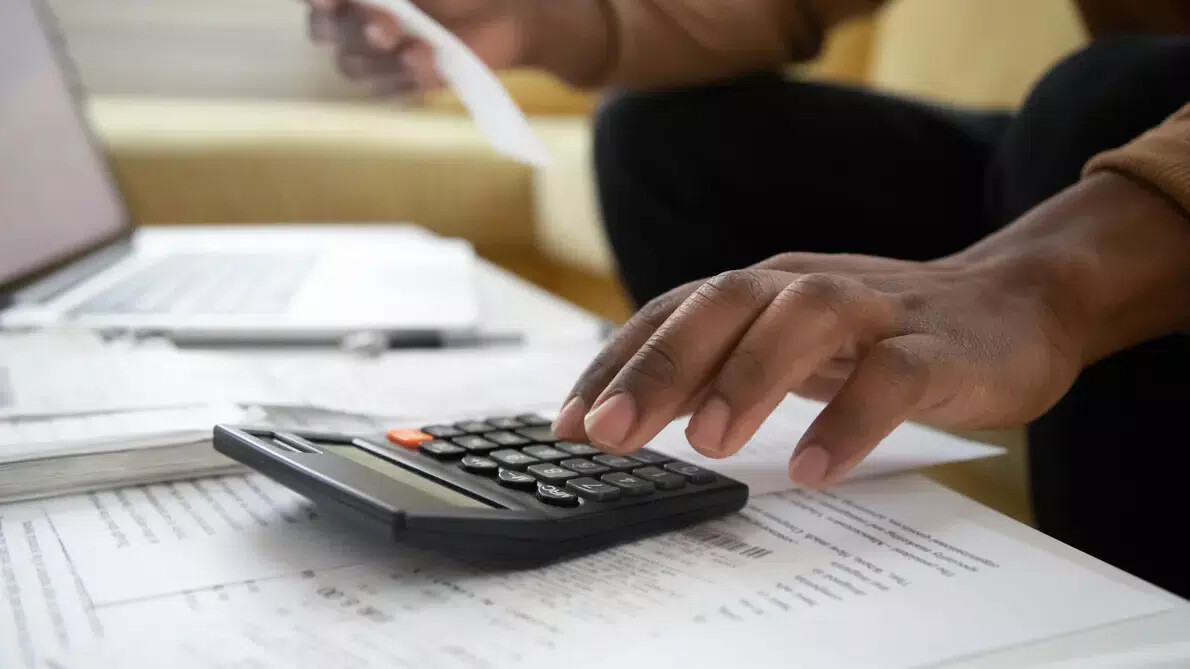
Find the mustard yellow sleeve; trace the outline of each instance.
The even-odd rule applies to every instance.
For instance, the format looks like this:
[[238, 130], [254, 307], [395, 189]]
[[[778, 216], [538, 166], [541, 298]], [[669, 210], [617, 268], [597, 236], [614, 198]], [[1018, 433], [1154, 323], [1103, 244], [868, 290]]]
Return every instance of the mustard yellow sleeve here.
[[1126, 174], [1149, 184], [1179, 204], [1190, 217], [1190, 103], [1161, 124], [1124, 146], [1101, 153], [1092, 158], [1085, 167], [1084, 174], [1088, 174], [1101, 170], [1111, 170]]
[[609, 17], [611, 51], [602, 83], [624, 88], [653, 88], [689, 85], [778, 67], [789, 62], [810, 59], [818, 53], [827, 30], [843, 20], [876, 10], [885, 0], [602, 0]]

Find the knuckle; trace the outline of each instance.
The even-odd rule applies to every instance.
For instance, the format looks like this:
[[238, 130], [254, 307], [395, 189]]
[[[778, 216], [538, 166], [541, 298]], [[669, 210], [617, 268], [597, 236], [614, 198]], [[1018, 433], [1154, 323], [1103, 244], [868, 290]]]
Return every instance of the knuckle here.
[[931, 370], [930, 360], [917, 348], [907, 346], [901, 343], [884, 341], [875, 345], [872, 354], [886, 382], [896, 387], [912, 390], [921, 390], [929, 383]]
[[738, 303], [742, 302], [752, 304], [768, 300], [772, 291], [773, 282], [767, 273], [754, 269], [744, 269], [724, 272], [707, 281], [699, 288], [698, 293], [708, 301], [715, 302]]
[[629, 384], [634, 384], [643, 382], [657, 387], [671, 387], [677, 384], [681, 375], [681, 369], [677, 353], [669, 342], [663, 337], [654, 336], [647, 341], [626, 368], [630, 375]]
[[754, 393], [767, 389], [770, 384], [772, 373], [771, 364], [755, 349], [751, 347], [737, 348], [724, 364], [715, 383], [716, 393], [729, 398]]
[[823, 305], [837, 305], [845, 298], [850, 291], [850, 287], [845, 279], [834, 275], [818, 273], [812, 273], [799, 277], [787, 286], [786, 290], [790, 293]]

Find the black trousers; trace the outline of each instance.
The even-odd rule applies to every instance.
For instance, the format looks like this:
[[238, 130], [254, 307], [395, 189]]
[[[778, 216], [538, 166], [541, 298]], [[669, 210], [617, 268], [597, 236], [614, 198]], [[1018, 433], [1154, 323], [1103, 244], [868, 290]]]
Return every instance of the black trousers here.
[[[748, 265], [784, 251], [847, 252], [927, 261], [970, 245], [1078, 180], [1082, 165], [1096, 152], [1123, 144], [1160, 122], [1190, 100], [1190, 38], [1127, 37], [1098, 42], [1061, 62], [1044, 77], [1015, 115], [949, 109], [842, 87], [790, 81], [774, 75], [762, 75], [689, 90], [621, 95], [604, 104], [597, 119], [595, 155], [602, 212], [622, 277], [638, 305], [682, 283]], [[1183, 596], [1190, 597], [1190, 557], [1182, 548], [1190, 522], [1190, 336], [1176, 335], [1125, 351], [1086, 370], [1066, 398], [1029, 427], [1031, 492], [1040, 530]]]

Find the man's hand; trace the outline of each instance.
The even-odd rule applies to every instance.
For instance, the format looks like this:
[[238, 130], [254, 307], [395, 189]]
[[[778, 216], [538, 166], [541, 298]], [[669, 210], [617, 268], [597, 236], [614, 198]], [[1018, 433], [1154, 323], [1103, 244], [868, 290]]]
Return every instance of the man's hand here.
[[[433, 51], [429, 45], [404, 33], [399, 23], [388, 13], [359, 0], [311, 0], [310, 29], [313, 40], [335, 44], [337, 51], [337, 64], [342, 73], [353, 80], [370, 82], [380, 94], [409, 94], [435, 89], [444, 85], [435, 65]], [[538, 0], [413, 0], [415, 4], [457, 35], [489, 66], [497, 69], [514, 66], [525, 61], [530, 51], [531, 24], [535, 19], [540, 4]]]
[[797, 483], [817, 488], [835, 483], [904, 420], [914, 419], [943, 427], [968, 428], [1020, 425], [1042, 414], [1067, 392], [1084, 366], [1106, 354], [1190, 324], [1190, 222], [1168, 202], [1124, 178], [1106, 173], [1084, 181], [968, 251], [936, 262], [916, 263], [867, 257], [786, 254], [756, 266], [683, 286], [653, 301], [632, 318], [578, 380], [554, 427], [562, 438], [587, 441], [621, 454], [639, 449], [676, 417], [693, 412], [686, 436], [696, 450], [714, 458], [737, 453], [789, 392], [829, 402], [793, 451], [789, 475]]

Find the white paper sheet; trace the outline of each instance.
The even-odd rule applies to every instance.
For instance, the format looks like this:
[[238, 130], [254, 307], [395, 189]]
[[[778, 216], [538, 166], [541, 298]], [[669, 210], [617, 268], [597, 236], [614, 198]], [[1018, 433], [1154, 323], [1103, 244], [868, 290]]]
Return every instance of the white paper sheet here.
[[367, 0], [368, 4], [387, 10], [397, 18], [406, 32], [424, 40], [434, 49], [437, 66], [443, 77], [460, 98], [480, 130], [497, 150], [524, 163], [540, 167], [549, 162], [546, 148], [512, 98], [491, 70], [480, 60], [476, 54], [452, 33], [408, 0]]
[[[435, 555], [388, 547], [386, 557], [348, 567], [254, 583], [261, 596], [243, 597], [205, 617], [169, 614], [160, 599], [103, 608], [121, 611], [122, 629], [137, 629], [133, 635], [114, 632], [104, 645], [64, 656], [58, 666], [77, 668], [116, 666], [224, 667], [468, 667], [541, 666], [606, 667], [665, 662], [695, 667], [766, 666], [897, 667], [919, 666], [1167, 610], [1171, 601], [1091, 571], [979, 523], [965, 499], [917, 476], [854, 483], [830, 493], [789, 492], [756, 499], [739, 515], [532, 571], [507, 573], [466, 566]], [[184, 572], [191, 561], [236, 562], [229, 574], [271, 569], [252, 538], [265, 529], [246, 522], [236, 554], [211, 553], [206, 536], [177, 547], [173, 561]], [[312, 533], [301, 550], [315, 562], [339, 537]]]

